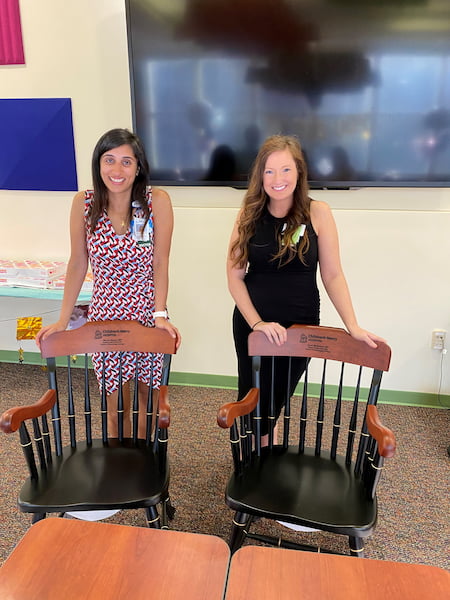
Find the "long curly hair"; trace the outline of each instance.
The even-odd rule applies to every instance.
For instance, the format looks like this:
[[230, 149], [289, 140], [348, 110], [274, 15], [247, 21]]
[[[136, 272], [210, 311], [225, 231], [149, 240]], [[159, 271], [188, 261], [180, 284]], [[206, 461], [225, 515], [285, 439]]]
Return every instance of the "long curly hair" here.
[[131, 194], [131, 198], [129, 210], [129, 218], [131, 215], [131, 205], [133, 201], [138, 202], [145, 214], [146, 223], [149, 218], [149, 211], [148, 204], [146, 200], [146, 189], [149, 179], [149, 165], [145, 153], [143, 145], [138, 136], [126, 129], [117, 128], [109, 131], [102, 135], [98, 141], [94, 149], [91, 163], [94, 194], [89, 213], [90, 231], [94, 231], [100, 217], [108, 206], [108, 190], [103, 181], [100, 172], [100, 159], [106, 152], [123, 145], [130, 145], [137, 161], [138, 173], [134, 180]]
[[279, 234], [279, 249], [273, 258], [283, 264], [292, 261], [296, 255], [304, 263], [304, 256], [309, 247], [309, 239], [306, 229], [296, 249], [290, 244], [283, 243], [283, 240], [290, 240], [300, 225], [309, 223], [310, 217], [310, 203], [306, 162], [298, 139], [294, 136], [274, 135], [267, 138], [262, 145], [254, 162], [251, 173], [248, 189], [244, 197], [238, 228], [238, 236], [230, 249], [230, 257], [234, 266], [244, 269], [248, 261], [248, 244], [256, 229], [256, 223], [263, 213], [270, 199], [263, 186], [263, 175], [268, 156], [274, 152], [288, 150], [294, 159], [297, 170], [298, 178], [293, 195], [293, 203], [286, 218], [286, 226], [283, 232]]

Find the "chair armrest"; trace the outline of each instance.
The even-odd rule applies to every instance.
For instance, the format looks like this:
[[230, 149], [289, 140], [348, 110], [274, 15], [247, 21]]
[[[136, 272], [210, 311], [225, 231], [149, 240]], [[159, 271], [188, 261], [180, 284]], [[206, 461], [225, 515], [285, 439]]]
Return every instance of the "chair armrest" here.
[[168, 385], [161, 385], [159, 390], [158, 407], [158, 411], [159, 415], [158, 422], [160, 428], [167, 429], [170, 424], [170, 415], [171, 411], [168, 396]]
[[256, 388], [251, 388], [244, 398], [240, 401], [233, 402], [222, 405], [219, 409], [217, 417], [217, 422], [220, 427], [225, 429], [230, 428], [237, 417], [246, 415], [253, 411], [257, 404], [259, 397], [259, 390]]
[[2, 414], [0, 418], [0, 430], [6, 433], [11, 433], [18, 430], [22, 422], [28, 419], [36, 418], [42, 416], [52, 408], [56, 401], [56, 390], [47, 390], [37, 402], [31, 405], [20, 407], [16, 407], [9, 409]]
[[382, 424], [379, 418], [377, 407], [374, 405], [368, 405], [366, 419], [368, 430], [371, 436], [377, 441], [379, 454], [385, 458], [388, 458], [394, 456], [396, 448], [396, 440], [393, 432]]

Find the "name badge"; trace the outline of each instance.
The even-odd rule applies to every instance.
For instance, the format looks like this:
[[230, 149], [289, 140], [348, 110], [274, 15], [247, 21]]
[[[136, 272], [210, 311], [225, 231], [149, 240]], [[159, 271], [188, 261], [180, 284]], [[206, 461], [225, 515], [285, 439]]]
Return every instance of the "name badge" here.
[[130, 223], [130, 228], [132, 236], [138, 245], [143, 246], [148, 246], [152, 243], [153, 225], [152, 219], [150, 218], [146, 221], [144, 210], [140, 206], [137, 202], [133, 202], [132, 207], [132, 215]]

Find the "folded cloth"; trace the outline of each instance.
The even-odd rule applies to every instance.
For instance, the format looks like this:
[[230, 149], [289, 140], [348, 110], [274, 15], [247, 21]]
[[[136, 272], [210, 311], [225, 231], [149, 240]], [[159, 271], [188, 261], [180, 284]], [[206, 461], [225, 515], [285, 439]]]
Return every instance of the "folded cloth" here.
[[296, 531], [308, 532], [312, 532], [319, 531], [318, 529], [311, 528], [294, 524], [286, 522], [280, 521], [276, 522], [286, 527]]
[[74, 511], [65, 513], [65, 515], [82, 520], [91, 521], [96, 521], [104, 519], [112, 516], [119, 512], [120, 512], [118, 508], [117, 510], [106, 510], [84, 511]]

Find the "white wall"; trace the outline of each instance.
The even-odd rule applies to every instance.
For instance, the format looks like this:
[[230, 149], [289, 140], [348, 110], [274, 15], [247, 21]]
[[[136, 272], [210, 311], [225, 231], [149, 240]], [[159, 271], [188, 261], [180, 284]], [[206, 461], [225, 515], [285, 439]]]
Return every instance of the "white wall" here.
[[[441, 354], [430, 349], [431, 329], [444, 328], [450, 333], [450, 278], [448, 264], [450, 253], [450, 189], [369, 189], [313, 192], [311, 196], [329, 202], [333, 209], [340, 233], [342, 260], [361, 325], [387, 338], [393, 349], [392, 371], [386, 376], [384, 387], [392, 390], [437, 393], [439, 383]], [[122, 0], [38, 0], [20, 0], [26, 62], [24, 67], [0, 67], [0, 95], [4, 98], [39, 97], [72, 97], [74, 130], [80, 189], [90, 185], [90, 160], [93, 147], [99, 136], [110, 127], [132, 126], [124, 4]], [[175, 371], [229, 375], [236, 374], [230, 322], [233, 305], [226, 288], [224, 263], [229, 234], [243, 193], [230, 188], [168, 188], [175, 209], [175, 229], [171, 260], [170, 313], [183, 335], [183, 345], [173, 364]], [[7, 258], [67, 258], [69, 250], [68, 218], [72, 194], [48, 192], [15, 192], [0, 190], [0, 256]], [[0, 350], [18, 348], [15, 338], [15, 317], [43, 314], [45, 323], [54, 318], [55, 303], [18, 301], [0, 297]], [[322, 324], [339, 325], [340, 321], [324, 293], [322, 299]], [[450, 394], [449, 359], [445, 357], [441, 393]], [[34, 350], [33, 342], [24, 342], [24, 350]], [[25, 219], [17, 222], [17, 206]]]

